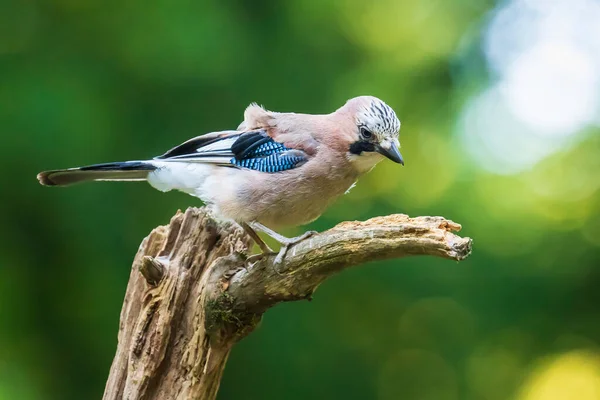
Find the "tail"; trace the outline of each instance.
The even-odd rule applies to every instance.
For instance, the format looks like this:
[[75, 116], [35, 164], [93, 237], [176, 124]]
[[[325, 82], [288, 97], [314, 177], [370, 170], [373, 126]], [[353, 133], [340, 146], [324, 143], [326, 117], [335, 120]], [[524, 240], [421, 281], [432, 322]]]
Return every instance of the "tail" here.
[[151, 161], [128, 161], [126, 162], [120, 162], [100, 164], [82, 167], [41, 172], [36, 176], [41, 185], [49, 186], [65, 186], [77, 183], [89, 181], [141, 181], [146, 180], [149, 173], [157, 168]]

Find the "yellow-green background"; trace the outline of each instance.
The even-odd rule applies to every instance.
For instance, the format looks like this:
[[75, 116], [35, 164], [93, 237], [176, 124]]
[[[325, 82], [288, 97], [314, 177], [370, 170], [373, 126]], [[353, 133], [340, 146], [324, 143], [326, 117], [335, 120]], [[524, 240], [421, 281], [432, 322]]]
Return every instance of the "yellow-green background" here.
[[[382, 1], [294, 0], [290, 1], [84, 0], [6, 0], [0, 4], [0, 399], [100, 399], [115, 348], [119, 314], [132, 259], [142, 238], [154, 227], [167, 222], [175, 210], [202, 204], [196, 199], [180, 193], [160, 193], [143, 184], [100, 183], [61, 189], [40, 187], [34, 177], [39, 170], [154, 156], [197, 134], [236, 127], [247, 104], [256, 101], [273, 110], [318, 113], [330, 112], [355, 95], [370, 94], [382, 98], [396, 110], [402, 121], [401, 141], [406, 167], [383, 162], [309, 228], [324, 230], [344, 220], [396, 213], [445, 216], [463, 225], [463, 234], [474, 238], [474, 255], [460, 263], [426, 257], [375, 263], [350, 270], [322, 284], [312, 301], [280, 305], [266, 314], [260, 327], [232, 351], [218, 399], [294, 399], [539, 400], [600, 398], [600, 192], [600, 139], [597, 126], [581, 132], [577, 143], [563, 147], [527, 168], [506, 175], [486, 171], [460, 140], [460, 119], [466, 103], [493, 80], [481, 51], [485, 23], [495, 2], [474, 0]], [[301, 227], [284, 233], [301, 233]]]

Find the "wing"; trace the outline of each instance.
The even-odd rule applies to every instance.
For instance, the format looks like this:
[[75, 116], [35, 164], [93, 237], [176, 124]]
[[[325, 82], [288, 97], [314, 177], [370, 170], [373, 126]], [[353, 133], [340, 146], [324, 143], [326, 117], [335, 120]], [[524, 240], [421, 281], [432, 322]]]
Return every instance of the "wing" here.
[[231, 150], [231, 146], [242, 134], [242, 132], [236, 131], [225, 131], [221, 132], [217, 132], [204, 135], [193, 138], [171, 149], [164, 154], [155, 158], [156, 160], [173, 161], [203, 162], [208, 163], [225, 164], [229, 164], [229, 159], [234, 156]]
[[163, 155], [154, 159], [165, 161], [178, 161], [208, 163], [253, 170], [269, 173], [279, 172], [299, 167], [308, 160], [307, 154], [300, 150], [288, 148], [282, 143], [275, 141], [264, 129], [246, 132], [232, 131], [219, 132], [196, 137], [170, 150]]

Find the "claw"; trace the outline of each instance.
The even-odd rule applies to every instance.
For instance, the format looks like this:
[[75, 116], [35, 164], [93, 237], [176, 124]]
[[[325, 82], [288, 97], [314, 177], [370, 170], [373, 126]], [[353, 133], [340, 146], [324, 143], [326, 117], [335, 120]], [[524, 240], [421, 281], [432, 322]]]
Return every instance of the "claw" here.
[[288, 249], [289, 251], [290, 244], [282, 244], [280, 250], [278, 253], [273, 263], [273, 265], [276, 267], [283, 262], [283, 260], [287, 254]]

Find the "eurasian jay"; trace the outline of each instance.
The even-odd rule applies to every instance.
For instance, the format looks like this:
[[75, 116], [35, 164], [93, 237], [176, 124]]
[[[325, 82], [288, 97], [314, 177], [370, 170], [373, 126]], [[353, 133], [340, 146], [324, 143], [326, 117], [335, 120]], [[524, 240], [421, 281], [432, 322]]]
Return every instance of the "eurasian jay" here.
[[248, 106], [244, 114], [244, 120], [236, 130], [216, 132], [195, 137], [151, 160], [108, 163], [82, 167], [42, 172], [36, 176], [42, 185], [63, 186], [86, 181], [147, 181], [155, 188], [164, 192], [176, 189], [200, 198], [215, 216], [239, 223], [263, 251], [257, 258], [273, 252], [257, 234], [256, 230], [266, 233], [282, 245], [274, 263], [281, 263], [290, 246], [315, 233], [309, 232], [294, 238], [286, 238], [267, 227], [295, 226], [306, 224], [318, 218], [334, 200], [348, 191], [362, 175], [370, 170], [385, 157], [397, 163], [404, 164], [399, 148], [400, 121], [393, 110], [380, 99], [368, 95], [351, 99], [333, 113], [322, 115], [271, 112], [255, 104]]

